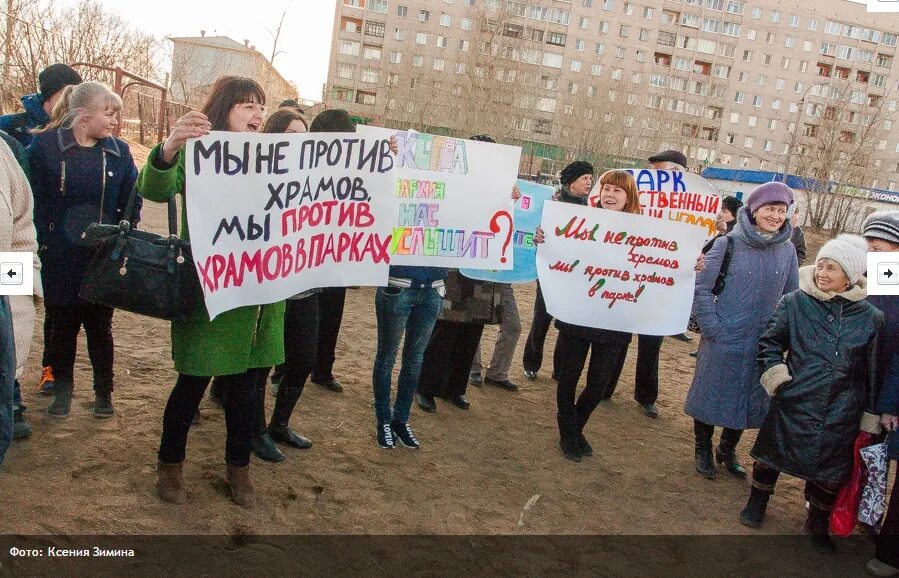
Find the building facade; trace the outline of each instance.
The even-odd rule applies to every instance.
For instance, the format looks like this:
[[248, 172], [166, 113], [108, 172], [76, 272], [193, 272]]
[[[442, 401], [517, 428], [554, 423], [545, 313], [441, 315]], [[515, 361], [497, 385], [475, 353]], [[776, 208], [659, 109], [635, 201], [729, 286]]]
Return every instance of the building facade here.
[[640, 160], [665, 147], [685, 150], [693, 167], [709, 166], [795, 173], [899, 191], [899, 128], [897, 112], [899, 70], [895, 63], [899, 14], [867, 14], [865, 5], [844, 0], [567, 0], [337, 0], [329, 77], [323, 98], [329, 107], [341, 107], [379, 124], [464, 135], [490, 131], [502, 141], [522, 144], [532, 159], [524, 172], [546, 171], [573, 157], [590, 157], [607, 165]]
[[170, 37], [173, 44], [173, 57], [171, 79], [171, 93], [174, 100], [188, 105], [194, 108], [198, 108], [216, 79], [224, 75], [237, 75], [254, 79], [263, 87], [268, 101], [276, 104], [286, 99], [297, 99], [297, 88], [283, 77], [265, 57], [246, 41], [242, 44], [225, 36], [206, 36], [202, 32], [200, 37]]

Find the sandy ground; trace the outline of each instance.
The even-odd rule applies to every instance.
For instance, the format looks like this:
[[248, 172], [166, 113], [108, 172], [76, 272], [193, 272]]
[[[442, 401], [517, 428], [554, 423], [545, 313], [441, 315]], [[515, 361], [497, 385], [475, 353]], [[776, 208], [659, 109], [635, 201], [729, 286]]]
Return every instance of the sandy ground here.
[[[633, 362], [628, 363], [615, 397], [598, 408], [586, 431], [596, 453], [578, 465], [564, 459], [558, 450], [555, 417], [555, 386], [546, 367], [535, 382], [524, 380], [519, 357], [533, 309], [534, 285], [515, 287], [525, 329], [511, 374], [522, 387], [517, 393], [489, 387], [468, 387], [472, 408], [465, 412], [441, 402], [435, 416], [414, 409], [411, 421], [423, 445], [420, 451], [378, 449], [370, 386], [375, 342], [374, 289], [349, 290], [335, 373], [347, 387], [341, 395], [308, 384], [291, 424], [316, 443], [310, 451], [285, 450], [288, 460], [275, 465], [253, 459], [252, 472], [261, 500], [251, 512], [230, 504], [224, 480], [224, 420], [222, 411], [205, 399], [201, 407], [203, 422], [191, 431], [185, 472], [189, 498], [182, 507], [161, 503], [154, 494], [155, 466], [163, 408], [174, 380], [167, 323], [120, 312], [115, 314], [116, 364], [115, 418], [97, 420], [88, 413], [93, 399], [90, 372], [82, 333], [76, 369], [76, 396], [69, 419], [53, 420], [44, 411], [51, 401], [35, 392], [42, 346], [41, 311], [23, 387], [34, 435], [13, 445], [0, 474], [0, 501], [9, 515], [0, 516], [0, 534], [484, 534], [799, 535], [804, 517], [801, 482], [783, 477], [763, 528], [753, 532], [736, 521], [748, 493], [748, 483], [725, 474], [709, 482], [693, 470], [692, 422], [681, 410], [693, 373], [692, 345], [667, 339], [662, 349], [660, 419], [647, 419], [633, 400]], [[872, 551], [863, 541], [844, 545], [843, 554], [833, 560], [851, 575]], [[144, 226], [161, 232], [165, 223], [163, 205], [146, 204]], [[738, 451], [747, 467], [753, 435], [747, 434]], [[489, 358], [497, 328], [486, 328], [485, 355]], [[545, 355], [549, 364], [556, 333], [552, 329]], [[797, 548], [817, 565], [803, 541]]]

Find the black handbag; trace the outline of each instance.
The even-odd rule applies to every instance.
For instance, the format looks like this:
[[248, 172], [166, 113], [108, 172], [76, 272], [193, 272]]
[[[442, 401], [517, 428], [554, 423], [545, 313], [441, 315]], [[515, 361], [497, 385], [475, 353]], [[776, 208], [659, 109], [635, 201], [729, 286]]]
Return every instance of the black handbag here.
[[82, 238], [99, 246], [89, 264], [80, 289], [80, 297], [88, 301], [146, 316], [173, 321], [185, 321], [193, 315], [202, 294], [189, 243], [177, 237], [177, 207], [174, 195], [168, 202], [168, 237], [132, 228], [131, 222], [137, 191], [131, 193], [122, 221], [117, 226], [98, 223], [90, 224]]

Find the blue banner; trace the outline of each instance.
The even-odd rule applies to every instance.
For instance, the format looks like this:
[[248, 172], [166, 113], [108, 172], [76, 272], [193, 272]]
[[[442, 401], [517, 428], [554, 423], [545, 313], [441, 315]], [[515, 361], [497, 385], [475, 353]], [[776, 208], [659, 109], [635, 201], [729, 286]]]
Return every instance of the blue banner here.
[[536, 258], [536, 247], [533, 242], [533, 235], [541, 221], [544, 202], [552, 197], [555, 191], [552, 187], [518, 179], [517, 184], [521, 191], [522, 197], [516, 204], [514, 216], [513, 251], [513, 269], [504, 271], [465, 269], [459, 270], [463, 275], [471, 279], [504, 283], [527, 283], [537, 279]]

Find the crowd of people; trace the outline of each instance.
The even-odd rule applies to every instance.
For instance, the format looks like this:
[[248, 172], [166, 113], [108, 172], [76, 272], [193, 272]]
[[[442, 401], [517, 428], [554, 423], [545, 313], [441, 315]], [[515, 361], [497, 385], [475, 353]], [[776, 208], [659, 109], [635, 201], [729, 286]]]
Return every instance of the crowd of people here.
[[[825, 244], [808, 267], [793, 191], [781, 182], [758, 185], [744, 200], [724, 197], [716, 235], [697, 257], [693, 320], [700, 337], [695, 374], [683, 409], [694, 421], [696, 471], [707, 479], [717, 477], [719, 464], [731, 475], [752, 480], [748, 503], [737, 519], [745, 525], [759, 528], [781, 472], [806, 481], [807, 529], [819, 551], [834, 552], [827, 524], [837, 493], [851, 475], [853, 445], [860, 431], [883, 437], [899, 427], [899, 298], [866, 295], [866, 252], [899, 251], [899, 211], [878, 211], [865, 218], [862, 235], [841, 235]], [[11, 441], [31, 434], [19, 385], [33, 335], [36, 301], [43, 300], [45, 337], [39, 390], [54, 397], [47, 411], [54, 418], [65, 419], [71, 412], [77, 339], [83, 326], [93, 375], [94, 417], [114, 417], [114, 310], [79, 298], [79, 288], [95, 248], [81, 236], [90, 223], [119, 223], [134, 188], [138, 193], [131, 220], [139, 224], [142, 201], [163, 202], [187, 195], [184, 150], [187, 141], [213, 131], [287, 133], [356, 131], [346, 110], [325, 110], [309, 123], [295, 102], [286, 102], [266, 118], [266, 94], [254, 80], [231, 76], [217, 79], [201, 109], [181, 116], [139, 171], [126, 143], [115, 136], [122, 99], [102, 83], [86, 82], [68, 65], [54, 64], [40, 73], [40, 93], [23, 97], [25, 112], [0, 118], [0, 188], [10, 211], [0, 213], [0, 250], [32, 252], [35, 256], [34, 295], [0, 299], [0, 464]], [[163, 412], [156, 485], [160, 499], [178, 505], [188, 500], [183, 473], [188, 435], [207, 387], [224, 410], [226, 478], [233, 502], [250, 508], [257, 498], [250, 472], [251, 454], [275, 463], [287, 459], [281, 448], [308, 449], [313, 443], [290, 426], [307, 380], [338, 393], [344, 387], [332, 372], [345, 298], [345, 287], [310, 290], [277, 303], [232, 309], [211, 320], [201, 302], [188, 320], [171, 323], [171, 349], [177, 377]], [[433, 267], [390, 266], [389, 283], [375, 292], [377, 341], [372, 372], [376, 444], [385, 449], [421, 446], [409, 422], [413, 402], [427, 414], [437, 411], [437, 398], [467, 410], [466, 386], [487, 384], [512, 392], [519, 388], [508, 375], [522, 327], [512, 285], [470, 280], [455, 270]], [[596, 406], [615, 392], [633, 335], [555, 320], [558, 333], [551, 374], [556, 381], [559, 446], [564, 457], [578, 463], [595, 453], [583, 430]], [[659, 358], [663, 337], [640, 335], [634, 397], [647, 417], [658, 418]], [[641, 214], [639, 191], [630, 172], [612, 169], [598, 176], [596, 210]], [[869, 572], [882, 576], [899, 575], [899, 487], [895, 485]], [[552, 324], [539, 285], [523, 359], [525, 378], [535, 379], [542, 366], [547, 332]], [[578, 159], [563, 168], [555, 200], [585, 206], [596, 176], [593, 165]], [[737, 458], [737, 445], [746, 429], [758, 431], [750, 474]], [[648, 160], [656, 168], [685, 171], [686, 158], [678, 151], [666, 151]], [[486, 367], [481, 360], [481, 338], [488, 323], [501, 326], [492, 357]], [[899, 459], [899, 435], [889, 436], [889, 458]], [[264, 399], [270, 382], [275, 405], [267, 420]], [[179, 236], [189, 241], [187, 213], [182, 211]], [[394, 395], [391, 376], [399, 355], [401, 366]], [[533, 238], [539, 249], [545, 237], [538, 227]], [[585, 388], [576, 393], [586, 364]], [[717, 447], [713, 442], [715, 427], [722, 428]], [[488, 135], [476, 135], [472, 140], [495, 142]]]

